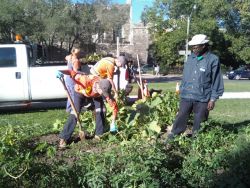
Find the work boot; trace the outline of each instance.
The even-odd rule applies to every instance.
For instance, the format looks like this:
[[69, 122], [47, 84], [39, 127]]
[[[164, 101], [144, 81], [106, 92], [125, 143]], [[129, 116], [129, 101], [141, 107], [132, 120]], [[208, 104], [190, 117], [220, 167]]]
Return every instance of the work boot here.
[[169, 140], [174, 138], [174, 135], [171, 131], [167, 136], [167, 140]]
[[63, 149], [66, 148], [66, 144], [67, 145], [65, 140], [64, 139], [60, 139], [58, 147], [59, 149]]

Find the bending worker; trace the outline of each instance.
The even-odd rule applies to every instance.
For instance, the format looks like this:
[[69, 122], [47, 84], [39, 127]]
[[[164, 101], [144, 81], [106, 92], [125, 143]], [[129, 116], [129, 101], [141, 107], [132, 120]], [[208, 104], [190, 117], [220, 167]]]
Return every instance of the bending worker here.
[[[112, 87], [110, 81], [106, 79], [102, 79], [98, 76], [90, 75], [84, 75], [71, 70], [67, 70], [63, 71], [59, 71], [60, 77], [64, 74], [69, 75], [74, 80], [75, 84], [75, 89], [74, 102], [77, 112], [79, 113], [87, 98], [92, 98], [95, 108], [95, 114], [96, 126], [95, 135], [98, 137], [104, 133], [105, 120], [106, 110], [103, 98], [102, 99], [102, 95], [113, 109], [112, 122], [110, 126], [110, 131], [112, 132], [117, 131], [115, 121], [117, 116], [118, 108], [116, 101], [111, 97], [111, 91]], [[73, 133], [75, 127], [77, 123], [77, 119], [73, 112], [71, 113], [66, 123], [65, 123], [63, 131], [59, 134], [60, 140], [59, 147], [65, 147], [67, 142], [70, 138]]]
[[91, 69], [90, 71], [92, 75], [95, 75], [100, 77], [103, 79], [108, 79], [110, 82], [112, 86], [112, 88], [115, 94], [115, 99], [118, 95], [118, 94], [117, 90], [113, 81], [113, 77], [115, 69], [115, 66], [119, 67], [123, 67], [126, 63], [126, 60], [124, 56], [119, 56], [118, 58], [108, 57], [103, 58], [96, 63]]

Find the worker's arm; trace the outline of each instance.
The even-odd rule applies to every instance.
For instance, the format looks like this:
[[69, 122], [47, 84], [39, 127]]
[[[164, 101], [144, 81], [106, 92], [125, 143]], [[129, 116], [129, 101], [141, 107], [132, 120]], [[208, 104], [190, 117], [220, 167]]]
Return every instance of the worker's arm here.
[[106, 97], [106, 100], [111, 108], [112, 108], [113, 113], [112, 116], [112, 121], [115, 121], [117, 117], [118, 109], [118, 108], [117, 104], [115, 100], [108, 97]]
[[112, 90], [113, 90], [115, 94], [114, 98], [117, 98], [118, 96], [118, 92], [116, 88], [114, 83], [113, 78], [115, 67], [113, 65], [111, 66], [112, 65], [106, 67], [107, 74], [107, 78], [110, 82], [112, 86]]
[[112, 86], [112, 90], [113, 90], [115, 94], [115, 99], [116, 97], [118, 94], [118, 93], [115, 86], [113, 79], [107, 78], [110, 82]]
[[74, 78], [76, 75], [78, 73], [72, 70], [59, 70], [60, 72], [66, 75], [70, 75], [70, 77]]
[[78, 59], [74, 57], [72, 57], [72, 61], [73, 69], [75, 72], [79, 71], [81, 68], [81, 64], [79, 60], [80, 59]]
[[221, 72], [220, 63], [218, 58], [215, 58], [212, 63], [212, 71], [211, 75], [212, 79], [212, 85], [211, 89], [212, 89], [210, 100], [211, 101], [216, 101], [219, 97], [223, 95], [224, 89], [224, 85], [223, 78]]

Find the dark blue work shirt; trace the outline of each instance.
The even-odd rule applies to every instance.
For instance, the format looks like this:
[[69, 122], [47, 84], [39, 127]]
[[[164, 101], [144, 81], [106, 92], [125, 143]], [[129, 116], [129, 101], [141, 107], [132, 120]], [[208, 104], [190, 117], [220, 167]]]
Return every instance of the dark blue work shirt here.
[[202, 58], [203, 59], [198, 60], [197, 56], [193, 53], [189, 56], [187, 61], [184, 65], [183, 78], [180, 87], [180, 97], [187, 100], [193, 100], [201, 102], [207, 102], [210, 100], [215, 100], [219, 98], [223, 94], [224, 90], [224, 85], [222, 76], [220, 66], [219, 58], [215, 55], [210, 52], [205, 53]]

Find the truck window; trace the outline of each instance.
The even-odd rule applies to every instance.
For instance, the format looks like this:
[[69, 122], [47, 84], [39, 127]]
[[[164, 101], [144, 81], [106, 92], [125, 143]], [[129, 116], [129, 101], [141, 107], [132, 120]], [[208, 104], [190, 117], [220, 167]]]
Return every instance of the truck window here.
[[41, 59], [41, 61], [44, 57], [43, 53], [43, 49], [41, 45], [37, 45], [37, 59]]
[[15, 48], [9, 47], [5, 48], [0, 48], [0, 67], [16, 67], [16, 52]]

